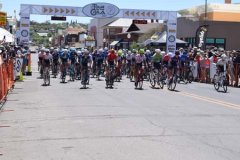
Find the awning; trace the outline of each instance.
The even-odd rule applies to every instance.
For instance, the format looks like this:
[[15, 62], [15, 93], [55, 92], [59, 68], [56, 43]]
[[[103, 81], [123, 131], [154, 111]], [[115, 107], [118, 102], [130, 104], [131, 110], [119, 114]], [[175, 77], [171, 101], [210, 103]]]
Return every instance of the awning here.
[[110, 45], [110, 46], [114, 46], [120, 42], [118, 41], [113, 41]]
[[[11, 33], [6, 30], [2, 28], [0, 28], [0, 41], [9, 42], [14, 42], [14, 37]], [[5, 36], [5, 40], [4, 38]]]

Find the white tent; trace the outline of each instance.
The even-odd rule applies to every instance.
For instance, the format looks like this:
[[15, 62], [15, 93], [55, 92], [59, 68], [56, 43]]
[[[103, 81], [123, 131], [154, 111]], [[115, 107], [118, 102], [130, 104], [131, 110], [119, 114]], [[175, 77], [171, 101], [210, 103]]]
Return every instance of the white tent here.
[[[14, 42], [14, 36], [8, 31], [2, 28], [0, 28], [0, 41], [3, 41], [10, 43]], [[5, 36], [5, 40], [4, 41], [4, 36]]]

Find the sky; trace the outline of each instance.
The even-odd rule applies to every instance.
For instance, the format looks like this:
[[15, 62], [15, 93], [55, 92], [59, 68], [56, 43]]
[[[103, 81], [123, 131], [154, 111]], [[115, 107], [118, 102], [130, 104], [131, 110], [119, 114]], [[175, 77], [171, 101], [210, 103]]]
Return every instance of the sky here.
[[[176, 11], [188, 8], [195, 6], [204, 4], [206, 0], [98, 0], [100, 1], [94, 0], [0, 0], [0, 3], [2, 3], [2, 11], [3, 11], [7, 12], [8, 16], [12, 16], [14, 15], [14, 11], [15, 9], [17, 13], [17, 17], [19, 20], [19, 16], [18, 16], [20, 8], [20, 4], [30, 4], [47, 5], [68, 6], [82, 7], [90, 3], [99, 2], [105, 2], [113, 4], [117, 6], [118, 8], [123, 9], [140, 9], [159, 10], [163, 10]], [[31, 20], [33, 20], [39, 22], [44, 22], [48, 20], [50, 20], [51, 16], [41, 15], [31, 15]], [[88, 23], [90, 22], [90, 18], [86, 17], [67, 17], [67, 21], [72, 21], [70, 20], [77, 21], [83, 23]], [[209, 4], [210, 3], [224, 3], [224, 0], [207, 0]], [[240, 3], [240, 0], [232, 0], [232, 3]]]

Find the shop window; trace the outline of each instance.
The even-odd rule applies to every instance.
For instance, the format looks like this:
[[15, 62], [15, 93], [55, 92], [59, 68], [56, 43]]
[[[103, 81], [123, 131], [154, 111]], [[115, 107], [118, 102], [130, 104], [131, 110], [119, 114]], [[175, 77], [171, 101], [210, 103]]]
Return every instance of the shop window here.
[[209, 44], [214, 44], [215, 42], [214, 38], [206, 38], [206, 43]]
[[221, 38], [216, 38], [216, 44], [225, 44], [225, 39]]

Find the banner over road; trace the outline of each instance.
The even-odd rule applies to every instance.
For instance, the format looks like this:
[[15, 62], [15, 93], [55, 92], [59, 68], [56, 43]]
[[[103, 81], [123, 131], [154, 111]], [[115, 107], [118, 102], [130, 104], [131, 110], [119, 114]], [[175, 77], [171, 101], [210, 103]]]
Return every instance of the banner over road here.
[[111, 17], [119, 18], [142, 19], [146, 20], [147, 19], [155, 19], [162, 20], [167, 22], [168, 27], [167, 34], [168, 32], [167, 41], [167, 51], [175, 52], [176, 48], [176, 37], [177, 15], [177, 11], [163, 11], [155, 10], [133, 9], [120, 9], [116, 6], [112, 4], [108, 3], [92, 3], [83, 7], [69, 6], [61, 6], [43, 5], [25, 4], [21, 4], [20, 14], [21, 20], [21, 24], [20, 28], [21, 34], [21, 43], [25, 43], [29, 42], [29, 33], [30, 21], [28, 21], [31, 14], [45, 15], [60, 16], [77, 16], [82, 17], [105, 18], [113, 18]]

